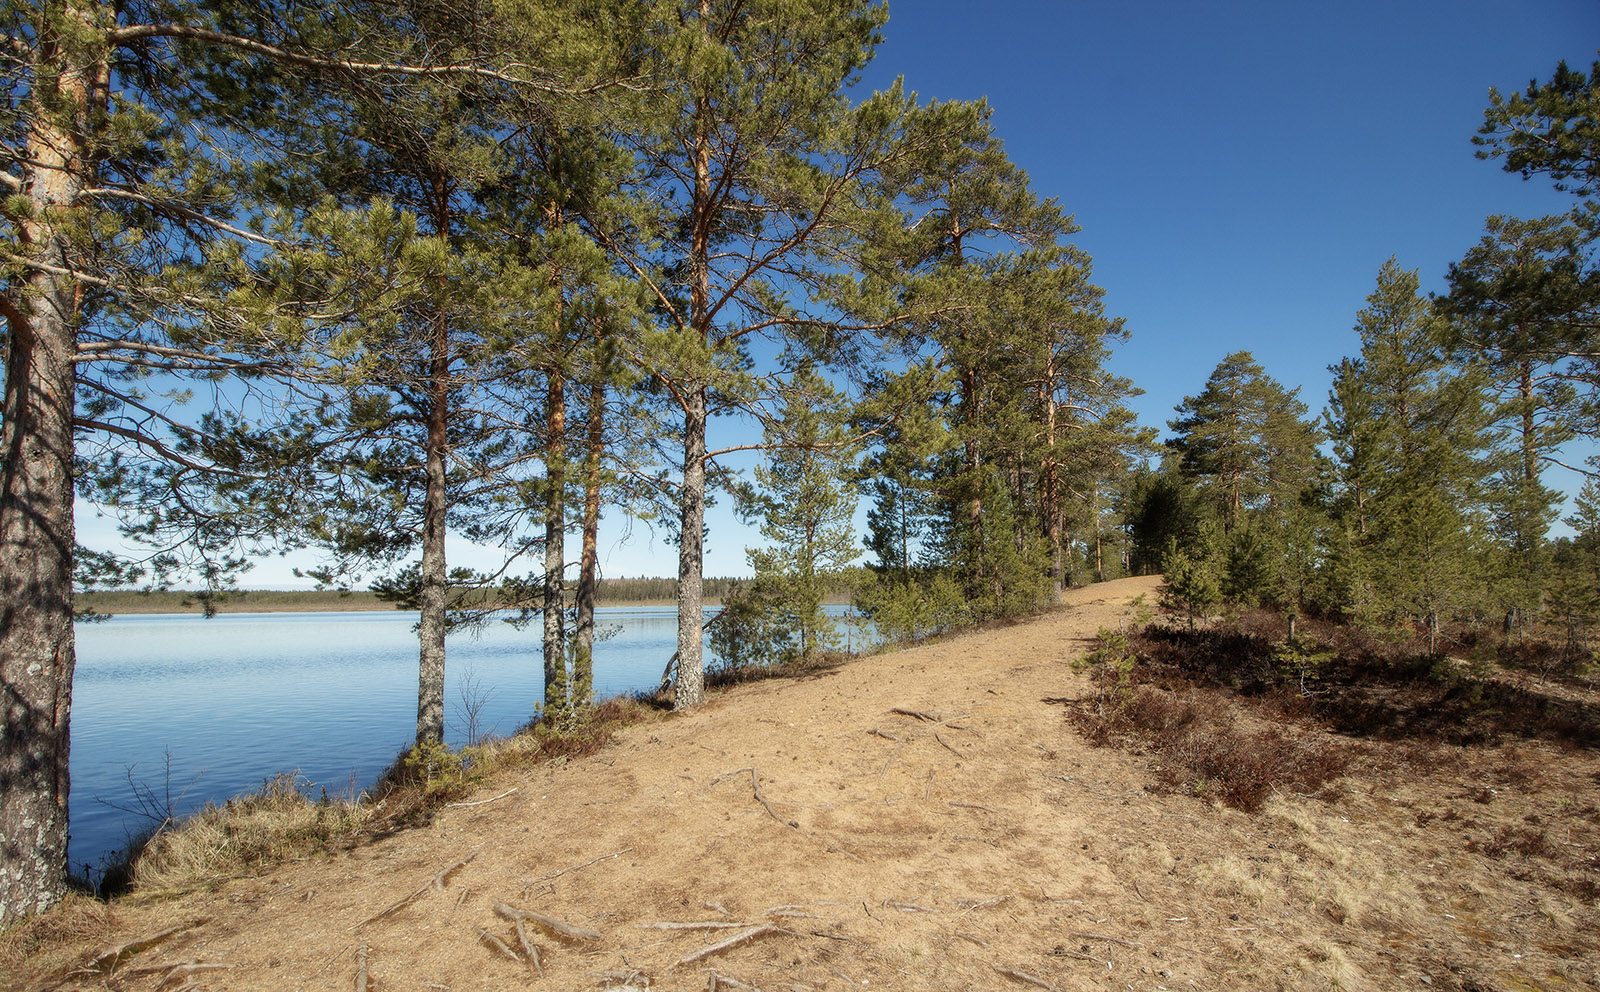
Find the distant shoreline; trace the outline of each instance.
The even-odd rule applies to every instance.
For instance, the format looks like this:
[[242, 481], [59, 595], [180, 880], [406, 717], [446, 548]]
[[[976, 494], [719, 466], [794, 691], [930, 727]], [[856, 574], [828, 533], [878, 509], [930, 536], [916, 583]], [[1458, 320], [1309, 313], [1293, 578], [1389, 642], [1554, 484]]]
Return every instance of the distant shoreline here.
[[[341, 612], [396, 612], [394, 604], [379, 600], [371, 593], [354, 593], [342, 597], [335, 593], [250, 591], [232, 594], [215, 605], [218, 614]], [[75, 605], [79, 611], [113, 615], [202, 613], [202, 607], [192, 594], [175, 593], [97, 592], [77, 594]], [[677, 601], [666, 599], [601, 600], [597, 605], [604, 608], [674, 607]], [[706, 606], [720, 606], [720, 600], [707, 598]]]

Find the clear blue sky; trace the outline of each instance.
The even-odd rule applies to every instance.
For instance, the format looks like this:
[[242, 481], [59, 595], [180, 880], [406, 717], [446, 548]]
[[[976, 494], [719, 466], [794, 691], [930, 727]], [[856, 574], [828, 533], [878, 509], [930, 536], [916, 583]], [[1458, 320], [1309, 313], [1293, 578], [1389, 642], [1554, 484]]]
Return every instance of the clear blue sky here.
[[[1327, 399], [1328, 365], [1359, 350], [1353, 322], [1386, 257], [1420, 271], [1424, 290], [1439, 290], [1448, 264], [1479, 239], [1488, 214], [1537, 215], [1565, 210], [1571, 199], [1476, 159], [1471, 143], [1492, 86], [1507, 92], [1548, 77], [1560, 59], [1586, 68], [1600, 47], [1600, 2], [1569, 0], [1298, 3], [1153, 0], [1124, 4], [1035, 0], [897, 0], [863, 87], [880, 89], [899, 75], [925, 99], [988, 99], [1011, 157], [1028, 171], [1039, 194], [1057, 198], [1083, 229], [1074, 240], [1091, 254], [1109, 313], [1125, 318], [1133, 339], [1117, 350], [1112, 367], [1147, 391], [1133, 403], [1143, 423], [1162, 428], [1183, 396], [1196, 393], [1223, 355], [1243, 348], [1317, 411]], [[618, 546], [625, 522], [613, 512], [602, 538], [606, 575], [676, 574], [674, 550], [642, 528]], [[706, 574], [745, 574], [744, 545], [759, 540], [723, 507], [713, 510]], [[244, 578], [250, 587], [292, 584], [285, 565], [273, 560]]]

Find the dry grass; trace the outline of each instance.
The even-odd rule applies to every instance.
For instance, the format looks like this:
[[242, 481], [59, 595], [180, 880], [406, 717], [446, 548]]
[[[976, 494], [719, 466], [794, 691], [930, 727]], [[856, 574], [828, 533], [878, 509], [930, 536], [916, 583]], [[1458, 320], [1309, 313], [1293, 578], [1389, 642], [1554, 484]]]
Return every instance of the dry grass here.
[[539, 722], [510, 737], [495, 739], [456, 752], [440, 747], [411, 748], [401, 753], [369, 792], [314, 800], [301, 791], [297, 773], [284, 773], [266, 782], [262, 789], [198, 811], [134, 847], [126, 864], [113, 869], [109, 890], [131, 889], [142, 894], [170, 894], [215, 884], [221, 880], [293, 860], [343, 850], [370, 838], [424, 822], [431, 814], [507, 770], [589, 755], [605, 747], [622, 727], [661, 717], [662, 702], [641, 697], [616, 697], [561, 724]]

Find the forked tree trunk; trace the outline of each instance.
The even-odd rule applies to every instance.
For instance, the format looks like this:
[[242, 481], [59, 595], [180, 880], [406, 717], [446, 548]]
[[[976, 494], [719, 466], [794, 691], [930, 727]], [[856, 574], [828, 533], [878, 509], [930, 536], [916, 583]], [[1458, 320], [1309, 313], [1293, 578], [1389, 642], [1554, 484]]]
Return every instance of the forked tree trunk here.
[[33, 247], [35, 260], [58, 271], [37, 271], [2, 297], [9, 333], [4, 386], [4, 420], [0, 435], [0, 651], [0, 704], [3, 708], [3, 733], [0, 737], [0, 927], [48, 909], [65, 894], [69, 773], [69, 722], [75, 658], [72, 622], [74, 357], [80, 302], [78, 283], [64, 272], [75, 262], [67, 237], [55, 226], [85, 187], [89, 164], [81, 139], [103, 75], [104, 59], [84, 49], [83, 38], [92, 36], [94, 7], [70, 1], [60, 16], [70, 24], [55, 32], [47, 22], [39, 38], [40, 65], [57, 69], [53, 77], [41, 70], [36, 85], [54, 91], [34, 103], [51, 109], [34, 117], [26, 148], [30, 164], [23, 191], [32, 208], [19, 233]]

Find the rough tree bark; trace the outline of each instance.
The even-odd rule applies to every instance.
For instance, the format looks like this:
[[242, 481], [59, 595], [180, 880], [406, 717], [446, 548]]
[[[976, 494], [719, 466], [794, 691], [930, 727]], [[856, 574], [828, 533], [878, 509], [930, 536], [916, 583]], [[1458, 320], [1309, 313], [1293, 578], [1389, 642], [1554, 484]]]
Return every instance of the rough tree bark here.
[[0, 926], [49, 908], [65, 893], [70, 705], [75, 659], [72, 623], [74, 357], [81, 288], [68, 273], [75, 263], [73, 245], [59, 226], [86, 186], [91, 164], [85, 141], [93, 108], [105, 93], [105, 54], [87, 40], [96, 35], [95, 5], [68, 0], [57, 23], [44, 22], [38, 47], [37, 104], [50, 109], [32, 115], [23, 192], [32, 208], [19, 225], [20, 238], [40, 267], [3, 294], [10, 339], [6, 359], [0, 475], [0, 702], [5, 723], [0, 742]]

